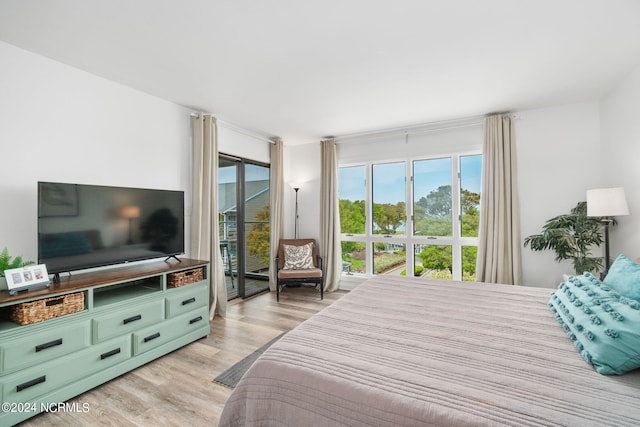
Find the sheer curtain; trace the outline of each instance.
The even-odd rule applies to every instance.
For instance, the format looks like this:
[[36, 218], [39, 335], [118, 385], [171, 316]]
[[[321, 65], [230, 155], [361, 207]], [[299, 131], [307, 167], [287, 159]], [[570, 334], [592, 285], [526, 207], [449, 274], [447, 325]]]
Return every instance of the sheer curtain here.
[[320, 252], [323, 259], [325, 279], [325, 290], [331, 292], [339, 289], [342, 266], [341, 258], [340, 225], [338, 190], [338, 164], [335, 139], [321, 140], [321, 207], [320, 216], [321, 220], [320, 241]]
[[[283, 198], [284, 193], [283, 162], [283, 143], [279, 138], [275, 138], [270, 148], [270, 260], [274, 263], [277, 256], [278, 245], [283, 233], [283, 209], [284, 205]], [[273, 263], [270, 267], [269, 287], [271, 291], [276, 291], [276, 279], [277, 269]]]
[[510, 116], [497, 114], [485, 118], [484, 129], [482, 195], [476, 277], [477, 281], [520, 285], [522, 280], [520, 241], [520, 219], [516, 169], [515, 131]]
[[196, 259], [209, 260], [211, 264], [210, 275], [210, 316], [211, 320], [217, 314], [223, 317], [226, 315], [227, 296], [223, 264], [220, 247], [218, 216], [218, 190], [217, 179], [218, 163], [217, 130], [216, 119], [210, 115], [201, 115], [192, 118], [193, 134], [193, 183], [191, 233], [191, 256]]

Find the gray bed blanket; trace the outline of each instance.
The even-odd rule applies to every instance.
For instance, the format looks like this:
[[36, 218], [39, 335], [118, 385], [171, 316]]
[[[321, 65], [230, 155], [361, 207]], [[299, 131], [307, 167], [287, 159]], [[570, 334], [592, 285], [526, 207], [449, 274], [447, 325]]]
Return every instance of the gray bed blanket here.
[[552, 289], [377, 276], [358, 287], [287, 334], [263, 354], [248, 371], [228, 399], [221, 417], [221, 426], [436, 426], [640, 426], [640, 369], [621, 376], [605, 376], [597, 373], [582, 358], [547, 306]]

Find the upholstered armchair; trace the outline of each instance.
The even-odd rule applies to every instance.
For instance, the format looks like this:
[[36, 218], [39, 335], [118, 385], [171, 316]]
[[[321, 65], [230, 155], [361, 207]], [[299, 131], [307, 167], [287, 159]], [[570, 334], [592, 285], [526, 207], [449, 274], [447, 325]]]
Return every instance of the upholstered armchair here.
[[318, 254], [317, 245], [315, 239], [283, 239], [279, 241], [278, 254], [275, 261], [277, 272], [277, 278], [276, 289], [278, 302], [281, 286], [306, 283], [312, 283], [319, 287], [321, 299], [323, 299], [324, 277], [322, 266], [322, 259]]

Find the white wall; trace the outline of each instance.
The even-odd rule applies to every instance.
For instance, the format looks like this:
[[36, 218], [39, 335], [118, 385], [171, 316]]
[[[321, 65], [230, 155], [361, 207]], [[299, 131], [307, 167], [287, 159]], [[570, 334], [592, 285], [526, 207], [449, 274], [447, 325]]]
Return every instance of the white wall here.
[[284, 206], [284, 238], [294, 238], [295, 198], [295, 191], [288, 185], [292, 182], [302, 183], [302, 187], [298, 193], [298, 238], [314, 238], [319, 241], [320, 235], [320, 186], [321, 152], [320, 142], [316, 143], [289, 146], [285, 145], [283, 153], [285, 189]]
[[[600, 140], [599, 107], [596, 101], [587, 103], [567, 105], [518, 112], [519, 119], [515, 121], [516, 132], [521, 215], [521, 238], [539, 233], [547, 220], [552, 217], [569, 212], [578, 202], [586, 200], [586, 190], [598, 187], [602, 180], [602, 169], [600, 151]], [[563, 273], [574, 274], [573, 268], [570, 262], [555, 263], [553, 251], [534, 252], [529, 248], [522, 247], [523, 281], [524, 285], [555, 287], [559, 282]]]
[[603, 160], [603, 187], [624, 187], [630, 212], [629, 216], [617, 217], [618, 224], [611, 232], [611, 256], [615, 257], [621, 252], [633, 259], [640, 257], [640, 117], [640, 66], [639, 64], [627, 77], [622, 79], [604, 99], [601, 103], [601, 156]]
[[190, 214], [191, 150], [190, 111], [177, 105], [0, 42], [0, 125], [0, 139], [2, 158], [0, 169], [0, 195], [2, 202], [0, 213], [0, 248], [7, 246], [12, 255], [22, 255], [29, 260], [37, 260], [37, 215], [36, 184], [38, 180], [179, 190], [186, 190], [187, 208]]

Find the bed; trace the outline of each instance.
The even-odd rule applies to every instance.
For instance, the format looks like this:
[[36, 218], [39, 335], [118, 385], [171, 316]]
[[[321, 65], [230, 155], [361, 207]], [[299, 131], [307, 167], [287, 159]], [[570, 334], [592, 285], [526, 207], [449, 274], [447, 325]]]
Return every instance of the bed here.
[[640, 426], [640, 369], [621, 375], [602, 375], [584, 360], [548, 305], [553, 289], [461, 282], [449, 282], [377, 275], [292, 330], [272, 346], [252, 365], [228, 399], [221, 416], [220, 426], [417, 426], [421, 425], [458, 426], [510, 425], [515, 426]]

